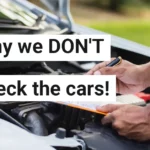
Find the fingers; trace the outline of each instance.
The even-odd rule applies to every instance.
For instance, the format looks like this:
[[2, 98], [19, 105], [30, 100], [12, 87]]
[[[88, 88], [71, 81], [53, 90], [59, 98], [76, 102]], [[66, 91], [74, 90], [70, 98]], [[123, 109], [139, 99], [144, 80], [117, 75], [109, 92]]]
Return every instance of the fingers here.
[[98, 71], [98, 73], [95, 71], [97, 71], [101, 68], [106, 66], [108, 62], [103, 62], [98, 64], [88, 72], [85, 74], [90, 75], [96, 74], [94, 75], [100, 75]]
[[112, 125], [115, 129], [119, 129], [119, 126], [117, 121], [116, 123], [116, 119], [120, 114], [120, 110], [119, 109], [125, 105], [123, 104], [116, 104], [118, 105], [113, 104], [109, 104], [101, 107], [97, 107], [97, 109], [96, 107], [97, 111], [105, 112], [109, 113], [101, 120], [102, 124], [107, 124], [112, 123]]
[[96, 110], [102, 112], [111, 113], [116, 110], [124, 106], [123, 104], [107, 104], [109, 105], [99, 106], [95, 109], [98, 109]]
[[119, 78], [123, 76], [127, 68], [126, 68], [121, 65], [116, 66], [112, 67], [106, 67], [106, 65], [110, 62], [104, 62], [99, 64], [98, 64], [92, 69], [87, 73], [85, 74], [90, 75], [115, 75]]
[[103, 125], [107, 124], [112, 123], [114, 119], [112, 114], [110, 113], [104, 117], [101, 121]]
[[126, 127], [124, 123], [121, 118], [122, 118], [122, 110], [120, 108], [125, 105], [108, 105], [103, 107], [106, 108], [107, 106], [107, 109], [108, 109], [113, 112], [111, 113], [107, 113], [109, 114], [105, 116], [101, 121], [101, 122], [103, 125], [110, 124], [111, 124], [113, 128], [117, 131], [119, 135], [124, 136], [126, 136], [127, 132]]
[[121, 121], [115, 120], [114, 121], [112, 124], [112, 127], [118, 131], [118, 134], [124, 136], [124, 130], [123, 132], [124, 125]]
[[105, 75], [115, 75], [119, 78], [123, 76], [125, 71], [126, 71], [126, 68], [124, 68], [120, 66], [117, 66], [113, 67], [106, 67], [102, 68], [99, 70], [100, 74]]
[[[101, 120], [102, 124], [107, 124], [112, 123], [113, 128], [117, 129], [117, 130], [121, 128], [121, 122], [117, 120], [118, 116], [119, 118], [121, 114], [119, 109], [117, 110], [116, 110], [111, 113], [109, 113]], [[117, 106], [120, 107], [122, 106]]]
[[[110, 63], [110, 61], [105, 61], [105, 62], [100, 63], [96, 65], [96, 66], [86, 73], [87, 75], [93, 75], [94, 74], [94, 75], [100, 75], [100, 72], [98, 70], [100, 70], [101, 68], [106, 67], [107, 64]], [[115, 58], [111, 58], [111, 61], [114, 60]], [[97, 72], [98, 71], [98, 72]]]

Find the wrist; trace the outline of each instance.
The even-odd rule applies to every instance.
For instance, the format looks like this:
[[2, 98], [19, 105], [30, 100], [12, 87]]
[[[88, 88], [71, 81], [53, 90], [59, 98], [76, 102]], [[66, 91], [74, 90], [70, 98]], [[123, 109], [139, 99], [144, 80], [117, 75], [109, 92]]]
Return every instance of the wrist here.
[[145, 64], [144, 64], [140, 66], [141, 68], [141, 73], [143, 77], [143, 84], [145, 89], [149, 87], [150, 87], [150, 62]]

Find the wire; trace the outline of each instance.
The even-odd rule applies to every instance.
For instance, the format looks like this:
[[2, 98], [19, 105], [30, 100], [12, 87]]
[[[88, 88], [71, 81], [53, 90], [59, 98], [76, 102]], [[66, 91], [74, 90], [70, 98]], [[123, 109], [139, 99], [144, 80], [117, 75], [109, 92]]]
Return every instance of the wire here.
[[79, 70], [85, 72], [86, 70], [81, 67], [77, 62], [71, 61], [67, 61], [67, 63], [79, 69], [81, 69]]
[[46, 62], [41, 62], [41, 64], [42, 68], [43, 68], [49, 73], [50, 73], [54, 75], [67, 75], [67, 74], [63, 72], [59, 69], [56, 71], [55, 71], [51, 68], [48, 66]]
[[58, 74], [58, 73], [48, 66], [46, 62], [41, 62], [42, 69], [43, 67], [48, 73], [57, 74]]

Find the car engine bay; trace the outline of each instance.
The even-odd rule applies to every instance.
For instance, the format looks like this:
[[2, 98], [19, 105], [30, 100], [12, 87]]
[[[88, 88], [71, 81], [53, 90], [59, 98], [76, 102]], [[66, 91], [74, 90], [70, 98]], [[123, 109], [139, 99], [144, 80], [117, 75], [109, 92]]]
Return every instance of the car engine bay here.
[[[111, 143], [116, 150], [121, 149], [114, 143], [119, 141], [124, 147], [126, 150], [130, 146], [132, 150], [137, 150], [140, 143], [134, 141], [131, 141], [123, 137], [119, 136], [115, 130], [110, 126], [102, 126], [101, 121], [102, 115], [74, 108], [60, 104], [57, 104], [52, 102], [48, 102], [43, 100], [42, 102], [35, 102], [30, 101], [22, 102], [0, 102], [0, 132], [4, 132], [4, 136], [2, 133], [0, 136], [2, 139], [9, 138], [14, 141], [14, 149], [17, 150], [16, 143], [17, 142], [18, 149], [26, 149], [32, 147], [33, 143], [35, 143], [35, 148], [41, 150], [53, 149], [60, 150], [99, 150], [100, 146], [102, 150], [105, 149], [111, 149], [107, 143]], [[16, 65], [10, 66], [11, 62], [9, 62], [9, 67], [2, 67], [0, 70], [0, 75], [41, 75], [41, 76], [46, 74], [51, 75], [82, 74], [86, 73], [87, 69], [83, 67], [86, 64], [90, 66], [95, 64], [98, 62], [36, 62], [32, 62], [29, 64], [25, 62], [20, 62], [24, 64], [23, 65], [15, 61]], [[133, 145], [137, 143], [137, 147]], [[22, 146], [26, 143], [29, 143], [24, 146]], [[38, 143], [40, 143], [38, 147]], [[7, 132], [4, 131], [7, 130]]]
[[[86, 111], [51, 102], [44, 101], [44, 98], [42, 102], [29, 101], [23, 102], [0, 102], [0, 138], [2, 141], [0, 145], [0, 149], [2, 149], [7, 145], [9, 150], [9, 144], [12, 145], [11, 149], [16, 150], [24, 150], [28, 149], [45, 150], [94, 150], [113, 149], [117, 150], [121, 149], [115, 144], [116, 141], [120, 141], [120, 144], [124, 144], [124, 150], [128, 149], [127, 146], [131, 145], [131, 150], [139, 150], [136, 148], [140, 145], [142, 148], [143, 144], [136, 142], [138, 146], [134, 146], [135, 141], [131, 141], [124, 138], [118, 135], [115, 130], [112, 129], [111, 126], [103, 126], [100, 121], [103, 116], [101, 115]], [[100, 62], [72, 62], [68, 61], [64, 62], [25, 62], [0, 62], [0, 75], [46, 75], [64, 75], [68, 74], [72, 75], [84, 74], [96, 64]], [[53, 23], [49, 23], [44, 15], [37, 16], [37, 12], [38, 11], [34, 10], [32, 16], [35, 20], [32, 26], [30, 26], [17, 20], [8, 19], [0, 19], [0, 34], [46, 34], [50, 35], [57, 34], [81, 34], [76, 32], [71, 31], [66, 27], [60, 26]], [[112, 57], [122, 56], [122, 58], [126, 59], [134, 63], [139, 64], [145, 63], [149, 61], [149, 57], [132, 52], [122, 50], [119, 48], [112, 46]], [[109, 141], [114, 147], [109, 147]], [[0, 8], [4, 6], [0, 2]], [[146, 92], [150, 91], [148, 88]]]

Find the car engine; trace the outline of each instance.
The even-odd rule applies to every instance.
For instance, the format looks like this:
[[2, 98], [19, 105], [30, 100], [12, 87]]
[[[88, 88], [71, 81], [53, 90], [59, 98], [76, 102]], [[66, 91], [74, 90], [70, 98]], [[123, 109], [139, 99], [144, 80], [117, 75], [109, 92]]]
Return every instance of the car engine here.
[[[103, 126], [100, 121], [103, 116], [99, 114], [94, 113], [51, 102], [44, 101], [40, 102], [35, 102], [31, 101], [19, 102], [11, 102], [1, 101], [0, 104], [0, 140], [1, 138], [0, 147], [1, 150], [5, 149], [20, 150], [34, 149], [39, 150], [98, 150], [111, 149], [120, 150], [120, 147], [124, 150], [131, 148], [130, 150], [138, 150], [139, 146], [141, 149], [144, 145], [140, 143], [133, 141], [128, 140], [118, 135], [115, 130], [112, 129], [111, 126]], [[96, 64], [100, 62], [73, 62], [69, 61], [61, 62], [25, 62], [0, 62], [0, 75], [46, 75], [65, 75], [67, 74], [72, 75], [84, 74]], [[32, 9], [32, 19], [34, 21], [32, 26], [27, 25], [25, 21], [23, 23], [20, 21], [10, 19], [0, 19], [0, 34], [46, 34], [50, 35], [55, 34], [81, 34], [76, 32], [71, 31], [67, 28], [62, 25], [54, 23], [45, 16], [40, 14], [37, 9]], [[149, 57], [143, 56], [136, 54], [132, 52], [121, 51], [118, 47], [112, 47], [112, 57], [122, 56], [124, 58], [128, 60], [132, 57], [132, 62], [137, 63], [143, 63], [149, 61]], [[0, 1], [0, 8], [5, 8], [4, 1]], [[124, 145], [123, 149], [121, 145]], [[117, 142], [118, 144], [114, 144]]]
[[[120, 150], [121, 145], [124, 145], [123, 148], [125, 150], [131, 147], [131, 150], [138, 150], [140, 144], [141, 148], [143, 145], [137, 142], [129, 140], [123, 137], [119, 136], [115, 130], [113, 130], [111, 126], [103, 126], [101, 123], [102, 115], [74, 108], [60, 104], [57, 104], [53, 102], [48, 102], [44, 100], [40, 102], [31, 101], [19, 102], [0, 102], [0, 139], [4, 140], [2, 145], [0, 144], [1, 149], [7, 145], [9, 150], [9, 144], [11, 144], [13, 150], [21, 150], [30, 149], [33, 147], [38, 150], [88, 150], [110, 149], [109, 143], [111, 143], [111, 147], [116, 150]], [[36, 62], [29, 64], [25, 64], [19, 67], [17, 62], [17, 66], [4, 67], [0, 69], [1, 74], [22, 75], [40, 75], [49, 74], [50, 76], [54, 74], [63, 75], [68, 74], [73, 75], [79, 74], [83, 74], [87, 71], [82, 66], [88, 63], [98, 63], [96, 62]], [[120, 145], [115, 144], [119, 142]]]

